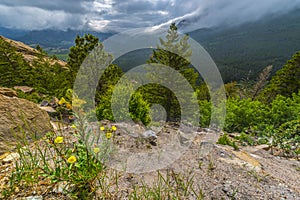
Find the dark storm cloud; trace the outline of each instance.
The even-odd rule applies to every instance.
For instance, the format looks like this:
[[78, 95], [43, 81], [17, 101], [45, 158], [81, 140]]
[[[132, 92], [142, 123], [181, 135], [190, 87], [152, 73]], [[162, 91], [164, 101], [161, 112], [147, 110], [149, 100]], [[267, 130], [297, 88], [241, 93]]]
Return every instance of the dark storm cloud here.
[[286, 13], [292, 10], [300, 7], [300, 0], [195, 0], [47, 0], [43, 1], [31, 0], [2, 0], [0, 3], [0, 26], [25, 29], [36, 29], [55, 28], [59, 29], [74, 28], [90, 28], [101, 31], [121, 31], [132, 28], [141, 27], [158, 27], [167, 26], [174, 21], [181, 24], [184, 30], [194, 30], [204, 27], [217, 26], [223, 24], [230, 25], [234, 25], [250, 21], [258, 20], [270, 14], [279, 14]]
[[82, 2], [92, 2], [93, 0], [44, 0], [1, 0], [0, 4], [10, 7], [16, 7], [14, 6], [23, 7], [34, 7], [46, 10], [60, 10], [69, 13], [85, 13], [88, 11], [82, 7]]

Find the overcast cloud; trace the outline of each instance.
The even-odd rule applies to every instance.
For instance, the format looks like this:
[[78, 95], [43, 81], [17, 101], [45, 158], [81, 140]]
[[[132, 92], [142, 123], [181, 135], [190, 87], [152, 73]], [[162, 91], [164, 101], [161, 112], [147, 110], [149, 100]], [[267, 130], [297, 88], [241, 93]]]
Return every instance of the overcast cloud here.
[[0, 5], [0, 26], [10, 28], [26, 29], [31, 30], [53, 28], [66, 30], [67, 28], [76, 29], [84, 29], [88, 28], [104, 32], [115, 31], [121, 31], [132, 28], [145, 27], [157, 27], [166, 26], [173, 21], [181, 23], [186, 31], [189, 31], [205, 27], [216, 26], [223, 24], [233, 25], [249, 21], [259, 20], [265, 16], [272, 14], [283, 14], [295, 9], [300, 8], [300, 0], [46, 0], [42, 1], [32, 0], [1, 0]]

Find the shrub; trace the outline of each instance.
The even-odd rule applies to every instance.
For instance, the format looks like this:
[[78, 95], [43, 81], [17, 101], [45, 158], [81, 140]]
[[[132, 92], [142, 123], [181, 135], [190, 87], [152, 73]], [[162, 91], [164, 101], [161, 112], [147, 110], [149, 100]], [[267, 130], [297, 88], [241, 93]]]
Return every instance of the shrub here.
[[211, 102], [206, 100], [201, 100], [203, 101], [199, 101], [200, 113], [200, 126], [203, 127], [208, 127], [210, 123], [211, 117], [211, 111], [212, 107]]
[[250, 129], [251, 127], [269, 123], [269, 110], [268, 106], [257, 100], [253, 101], [249, 99], [245, 99], [241, 100], [237, 99], [229, 98], [227, 102], [227, 112], [224, 130], [230, 132], [236, 132], [234, 131], [241, 132]]
[[238, 150], [239, 148], [234, 141], [233, 141], [229, 138], [227, 134], [222, 135], [224, 136], [220, 136], [217, 142], [217, 144], [226, 145], [230, 146], [234, 148], [234, 150]]
[[274, 136], [274, 140], [273, 145], [283, 150], [285, 153], [290, 154], [299, 155], [300, 153], [300, 119], [296, 120], [293, 120], [285, 123], [280, 126], [275, 132]]
[[[131, 97], [127, 87], [123, 86], [116, 87], [111, 87], [104, 93], [99, 95], [99, 102], [96, 109], [96, 114], [99, 121], [105, 119], [113, 121], [116, 119], [120, 120], [124, 120], [129, 117], [135, 121], [140, 121], [147, 125], [150, 123], [150, 107], [147, 102], [143, 100], [143, 97], [140, 92], [135, 92]], [[119, 109], [115, 109], [115, 112], [113, 116], [112, 109], [112, 95], [113, 91], [117, 93], [117, 97], [113, 99], [115, 100], [114, 105], [117, 106], [125, 105], [127, 100], [129, 100], [129, 116], [123, 116], [128, 114], [128, 108], [120, 107]]]
[[250, 145], [252, 146], [256, 144], [255, 140], [251, 138], [248, 134], [244, 133], [241, 133], [240, 136], [235, 137], [235, 139], [239, 140], [242, 144], [243, 145]]

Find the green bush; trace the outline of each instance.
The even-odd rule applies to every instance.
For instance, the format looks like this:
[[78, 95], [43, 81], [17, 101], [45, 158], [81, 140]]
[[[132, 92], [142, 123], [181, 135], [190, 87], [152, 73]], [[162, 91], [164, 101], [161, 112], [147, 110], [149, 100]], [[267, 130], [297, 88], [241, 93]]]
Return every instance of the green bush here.
[[280, 127], [283, 123], [293, 120], [294, 120], [300, 117], [300, 92], [297, 94], [293, 94], [293, 97], [291, 98], [284, 97], [280, 95], [279, 94], [271, 104], [271, 108], [270, 113], [271, 121], [270, 123], [276, 128]]
[[255, 140], [251, 138], [248, 134], [244, 133], [241, 133], [240, 136], [235, 137], [235, 139], [239, 140], [242, 144], [243, 145], [250, 145], [252, 146], [256, 144]]
[[300, 119], [296, 120], [294, 120], [287, 122], [283, 124], [275, 131], [273, 145], [281, 149], [286, 153], [290, 153], [298, 155], [300, 154]]
[[[144, 102], [143, 97], [140, 92], [135, 92], [131, 97], [128, 91], [130, 90], [125, 86], [118, 87], [120, 86], [117, 87], [111, 87], [104, 93], [99, 95], [99, 102], [96, 109], [96, 113], [98, 120], [102, 120], [105, 119], [113, 121], [115, 120], [115, 118], [119, 120], [124, 120], [128, 117], [135, 121], [141, 121], [144, 125], [148, 125], [151, 121], [150, 116], [150, 108], [149, 104], [145, 101]], [[115, 91], [118, 95], [119, 96], [113, 100], [118, 101], [113, 103], [118, 104], [119, 104], [123, 105], [129, 98], [129, 114], [130, 116], [124, 116], [125, 113], [128, 113], [127, 107], [125, 108], [116, 109], [116, 111], [113, 116], [112, 109], [112, 95]]]
[[278, 95], [273, 102], [269, 105], [257, 100], [252, 101], [251, 99], [241, 99], [229, 98], [227, 102], [227, 112], [225, 125], [223, 130], [230, 132], [238, 132], [249, 131], [256, 135], [261, 136], [268, 134], [285, 123], [292, 120], [298, 119], [300, 116], [300, 92], [297, 94], [293, 94], [293, 97], [291, 98]]
[[270, 119], [269, 114], [269, 107], [261, 102], [256, 100], [254, 102], [250, 99], [244, 99], [240, 100], [240, 99], [229, 98], [227, 102], [227, 110], [226, 119], [225, 123], [224, 130], [230, 132], [241, 132], [249, 129], [254, 126], [258, 126], [264, 124], [268, 124]]
[[203, 101], [199, 101], [200, 113], [200, 126], [203, 127], [208, 127], [210, 123], [211, 117], [211, 111], [212, 107], [211, 102], [206, 100], [201, 100]]
[[36, 92], [31, 93], [27, 94], [21, 91], [17, 91], [17, 95], [20, 99], [21, 98], [31, 101], [35, 103], [40, 103], [43, 99], [43, 97]]
[[224, 136], [220, 136], [217, 142], [217, 144], [226, 145], [230, 146], [234, 148], [234, 150], [238, 150], [240, 148], [236, 145], [235, 141], [231, 140], [228, 136], [227, 134], [222, 135]]

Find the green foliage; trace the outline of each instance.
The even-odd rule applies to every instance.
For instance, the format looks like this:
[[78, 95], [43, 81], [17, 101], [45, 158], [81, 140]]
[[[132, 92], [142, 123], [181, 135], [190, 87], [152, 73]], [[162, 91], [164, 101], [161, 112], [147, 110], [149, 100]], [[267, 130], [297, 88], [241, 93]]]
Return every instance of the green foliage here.
[[277, 95], [281, 95], [287, 97], [291, 97], [293, 93], [297, 93], [299, 91], [300, 87], [300, 52], [297, 52], [284, 66], [283, 68], [277, 71], [275, 76], [273, 76], [268, 86], [265, 90], [262, 97], [260, 98], [263, 98], [269, 102], [276, 98]]
[[271, 114], [270, 118], [271, 120], [271, 124], [276, 128], [277, 128], [284, 123], [292, 120], [297, 119], [300, 117], [300, 90], [298, 94], [293, 94], [291, 98], [284, 97], [280, 95], [279, 95], [272, 101], [271, 106]]
[[73, 82], [75, 79], [77, 73], [81, 65], [84, 60], [93, 49], [98, 45], [99, 45], [99, 40], [97, 37], [90, 34], [87, 34], [82, 37], [81, 38], [78, 34], [75, 40], [75, 46], [72, 46], [70, 49], [69, 55], [68, 59], [67, 64], [70, 70], [71, 76], [71, 81]]
[[35, 103], [38, 103], [42, 101], [44, 99], [36, 92], [30, 93], [28, 94], [21, 91], [17, 91], [17, 96], [20, 98], [26, 99]]
[[69, 76], [69, 70], [58, 64], [51, 64], [49, 60], [45, 60], [44, 58], [40, 57], [31, 64], [35, 67], [32, 69], [33, 77], [31, 86], [37, 90], [35, 91], [37, 91], [48, 96], [56, 96], [60, 98], [60, 97], [64, 96], [65, 93], [67, 89], [72, 87], [72, 83], [67, 79], [65, 78]]
[[200, 113], [200, 126], [203, 127], [208, 127], [210, 123], [211, 117], [211, 113], [212, 105], [210, 101], [204, 100], [203, 101], [199, 101]]
[[257, 100], [253, 101], [249, 99], [245, 99], [241, 100], [237, 99], [229, 98], [227, 102], [227, 112], [225, 125], [224, 129], [229, 132], [235, 132], [233, 131], [240, 132], [249, 129], [254, 126], [256, 126], [260, 124], [268, 123], [270, 119], [269, 118], [269, 107], [261, 102]]
[[29, 85], [33, 83], [34, 74], [32, 74], [32, 67], [26, 62], [21, 54], [17, 53], [15, 48], [10, 45], [10, 43], [0, 38], [0, 72], [1, 76], [0, 83], [1, 86], [10, 87], [24, 85]]
[[238, 150], [239, 148], [233, 140], [229, 138], [229, 136], [225, 133], [224, 135], [220, 136], [217, 142], [217, 144], [226, 145], [230, 146], [234, 148], [234, 150]]
[[130, 194], [129, 199], [135, 200], [144, 199], [162, 200], [169, 199], [189, 199], [192, 195], [193, 199], [201, 200], [204, 199], [204, 195], [201, 189], [197, 188], [194, 179], [192, 172], [191, 172], [184, 176], [184, 175], [176, 173], [173, 171], [169, 172], [165, 175], [158, 171], [157, 180], [152, 186], [147, 185], [144, 183], [142, 183], [142, 186], [135, 186], [132, 193]]
[[264, 130], [271, 130], [273, 126], [273, 128], [278, 128], [282, 124], [288, 121], [294, 120], [299, 118], [300, 108], [300, 93], [296, 94], [292, 94], [292, 98], [284, 97], [279, 95], [269, 106], [264, 103], [257, 100], [253, 101], [249, 99], [239, 99], [229, 98], [227, 102], [227, 110], [226, 121], [224, 129], [229, 132], [240, 132], [252, 130], [256, 133], [258, 133]]
[[243, 132], [244, 133], [242, 133], [238, 136], [235, 137], [235, 139], [239, 140], [242, 144], [243, 145], [248, 145], [252, 146], [256, 144], [254, 139], [253, 139], [247, 134]]
[[276, 130], [274, 135], [273, 138], [273, 146], [279, 147], [281, 149], [286, 153], [288, 154], [290, 153], [298, 155], [300, 154], [300, 119], [296, 120], [289, 121], [283, 124]]
[[73, 139], [70, 139], [69, 133], [59, 133], [49, 132], [42, 140], [32, 143], [23, 138], [18, 146], [18, 152], [21, 158], [15, 162], [16, 167], [10, 178], [10, 188], [12, 192], [16, 187], [21, 185], [26, 188], [38, 183], [36, 182], [42, 178], [54, 184], [59, 183], [59, 182], [64, 183], [62, 189], [72, 197], [75, 199], [90, 199], [95, 195], [96, 187], [105, 175], [105, 167], [104, 162], [112, 151], [112, 144], [110, 138], [112, 134], [115, 134], [115, 129], [105, 128], [105, 131], [109, 131], [109, 133], [101, 131], [99, 136], [103, 142], [97, 146], [92, 145], [87, 142], [91, 134], [93, 134], [87, 127], [83, 120], [79, 120], [77, 124], [72, 126], [74, 131], [72, 135]]
[[[150, 107], [148, 103], [144, 100], [142, 95], [139, 91], [135, 92], [131, 97], [128, 91], [129, 91], [132, 86], [130, 85], [123, 85], [115, 87], [112, 86], [105, 91], [105, 93], [100, 93], [98, 99], [100, 100], [98, 106], [97, 104], [96, 113], [98, 120], [107, 119], [112, 121], [116, 120], [113, 118], [116, 117], [120, 120], [124, 120], [127, 117], [132, 119], [135, 121], [140, 121], [146, 125], [150, 123]], [[127, 111], [127, 107], [122, 109], [122, 108], [116, 110], [113, 116], [111, 105], [112, 105], [112, 98], [113, 92], [117, 92], [118, 96], [115, 100], [117, 102], [113, 102], [117, 105], [125, 105], [124, 101], [129, 100], [129, 106], [130, 116], [124, 116]]]
[[149, 104], [145, 101], [144, 102], [143, 96], [140, 92], [136, 92], [131, 98], [129, 105], [129, 110], [131, 113], [131, 118], [135, 121], [141, 121], [144, 125], [148, 125], [151, 121], [150, 116], [150, 108]]
[[36, 93], [27, 95], [20, 93], [19, 94], [20, 97], [24, 98], [38, 102], [42, 100], [42, 94], [48, 96], [56, 96], [60, 97], [64, 95], [65, 90], [72, 87], [72, 83], [65, 78], [69, 76], [69, 70], [62, 66], [56, 63], [53, 64], [53, 60], [49, 58], [45, 58], [45, 55], [41, 54], [36, 54], [37, 58], [30, 63], [26, 62], [21, 54], [16, 51], [16, 49], [7, 42], [1, 39], [0, 40], [0, 72], [1, 76], [0, 85], [5, 87], [24, 86], [29, 86], [35, 89]]
[[[176, 25], [173, 23], [170, 27], [166, 36], [166, 40], [160, 38], [160, 42], [161, 44], [157, 46], [157, 50], [154, 50], [152, 55], [148, 62], [149, 64], [157, 66], [163, 65], [168, 67], [167, 70], [171, 70], [170, 68], [177, 71], [182, 74], [194, 89], [196, 86], [196, 82], [198, 75], [190, 65], [189, 59], [192, 54], [188, 41], [189, 37], [186, 35], [181, 38], [179, 38]], [[162, 105], [165, 109], [167, 114], [167, 121], [172, 121], [176, 120], [180, 118], [180, 108], [178, 105], [178, 100], [173, 92], [169, 89], [165, 87], [154, 84], [150, 84], [143, 87], [143, 95], [145, 95], [147, 101], [151, 104], [158, 104]], [[161, 75], [157, 74], [150, 77], [153, 81], [153, 83], [157, 83], [162, 80], [165, 80], [162, 82], [168, 82], [171, 73]], [[175, 80], [178, 82], [172, 84], [179, 86], [183, 84], [183, 80]], [[188, 96], [193, 94], [187, 94], [186, 98], [190, 99]]]

